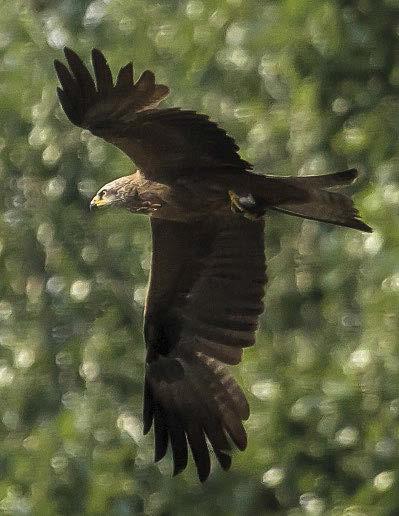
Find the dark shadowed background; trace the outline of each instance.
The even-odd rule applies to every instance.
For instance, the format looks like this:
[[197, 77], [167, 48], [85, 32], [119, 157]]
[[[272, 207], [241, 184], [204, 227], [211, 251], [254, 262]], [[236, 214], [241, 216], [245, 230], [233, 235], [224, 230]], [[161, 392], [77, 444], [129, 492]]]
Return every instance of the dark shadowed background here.
[[[399, 4], [397, 0], [283, 0], [279, 1], [231, 0], [148, 1], [140, 0], [2, 0], [0, 23], [0, 463], [0, 511], [9, 514], [66, 515], [133, 514], [164, 515], [325, 515], [366, 516], [399, 514], [399, 96]], [[141, 418], [144, 348], [141, 325], [151, 246], [148, 219], [121, 211], [88, 212], [89, 198], [107, 181], [130, 172], [131, 164], [120, 152], [68, 123], [56, 100], [53, 58], [61, 58], [65, 43], [87, 58], [93, 45], [105, 52], [114, 70], [132, 59], [137, 74], [150, 67], [173, 91], [166, 105], [176, 105], [208, 113], [238, 140], [244, 158], [254, 163], [256, 171], [278, 174], [320, 174], [357, 166], [360, 172], [355, 198], [364, 220], [376, 229], [371, 235], [277, 215], [267, 218], [266, 244], [270, 281], [256, 347], [247, 351], [237, 375], [248, 394], [253, 414], [247, 424], [249, 448], [234, 458], [232, 470], [225, 474], [217, 466], [206, 485], [199, 485], [193, 467], [172, 480], [170, 460], [153, 465], [152, 435], [142, 438]]]

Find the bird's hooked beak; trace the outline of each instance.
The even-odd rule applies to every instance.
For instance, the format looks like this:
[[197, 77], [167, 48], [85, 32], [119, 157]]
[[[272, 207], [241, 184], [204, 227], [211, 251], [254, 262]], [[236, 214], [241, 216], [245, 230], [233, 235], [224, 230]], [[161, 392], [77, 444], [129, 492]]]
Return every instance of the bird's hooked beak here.
[[91, 210], [98, 207], [104, 206], [109, 204], [109, 201], [103, 197], [99, 197], [101, 196], [98, 194], [96, 194], [91, 201], [89, 207], [90, 205], [90, 210]]
[[90, 202], [90, 209], [97, 208], [97, 206], [102, 206], [106, 203], [104, 199], [100, 199], [99, 195], [95, 195], [91, 201]]

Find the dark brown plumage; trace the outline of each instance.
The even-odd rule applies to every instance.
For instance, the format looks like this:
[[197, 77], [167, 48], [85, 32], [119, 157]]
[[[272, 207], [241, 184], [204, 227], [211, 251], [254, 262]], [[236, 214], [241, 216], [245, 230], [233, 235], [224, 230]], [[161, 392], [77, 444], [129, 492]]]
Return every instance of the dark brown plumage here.
[[252, 174], [251, 165], [240, 157], [235, 141], [205, 115], [176, 108], [158, 109], [158, 105], [169, 93], [167, 86], [156, 84], [154, 74], [147, 70], [134, 82], [131, 62], [121, 69], [115, 83], [105, 58], [98, 49], [91, 52], [96, 82], [79, 57], [71, 49], [64, 49], [69, 68], [59, 61], [54, 63], [62, 87], [57, 90], [61, 104], [70, 121], [115, 145], [127, 154], [139, 168], [136, 172], [105, 185], [92, 200], [91, 206], [115, 205], [150, 215], [153, 240], [152, 268], [146, 305], [144, 330], [147, 352], [144, 394], [144, 433], [154, 426], [156, 461], [165, 455], [169, 443], [172, 449], [175, 475], [186, 467], [190, 447], [201, 482], [205, 480], [210, 472], [209, 444], [223, 469], [229, 469], [231, 442], [242, 451], [246, 446], [246, 434], [242, 422], [250, 416], [247, 400], [226, 366], [240, 363], [243, 348], [254, 344], [258, 318], [263, 309], [262, 301], [266, 279], [263, 239], [263, 214], [270, 209], [366, 231], [371, 229], [360, 220], [350, 198], [332, 188], [351, 183], [357, 175], [354, 169], [324, 176], [292, 177], [285, 178]]

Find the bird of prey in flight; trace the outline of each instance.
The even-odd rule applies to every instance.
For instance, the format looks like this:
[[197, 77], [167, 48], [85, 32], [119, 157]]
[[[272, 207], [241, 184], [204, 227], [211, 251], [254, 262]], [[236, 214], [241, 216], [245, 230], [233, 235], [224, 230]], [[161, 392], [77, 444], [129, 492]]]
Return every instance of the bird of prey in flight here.
[[133, 213], [147, 214], [150, 218], [153, 244], [151, 270], [144, 317], [144, 334], [147, 350], [144, 389], [144, 434], [154, 425], [156, 462], [165, 456], [169, 443], [172, 451], [175, 475], [186, 468], [190, 448], [201, 482], [210, 474], [210, 448], [225, 471], [230, 468], [232, 443], [242, 451], [247, 445], [247, 436], [242, 422], [249, 417], [249, 407], [244, 394], [226, 367], [241, 362], [243, 348], [254, 345], [258, 319], [263, 310], [263, 297], [266, 280], [264, 249], [264, 214], [272, 210], [369, 232], [371, 228], [360, 220], [351, 199], [339, 191], [339, 187], [353, 182], [357, 175], [354, 169], [322, 176], [278, 177], [254, 174], [250, 163], [240, 158], [235, 141], [205, 115], [178, 108], [159, 109], [158, 105], [169, 93], [168, 86], [156, 84], [153, 72], [146, 69], [134, 83], [132, 62], [121, 68], [115, 82], [103, 53], [96, 49], [91, 52], [95, 80], [76, 52], [65, 47], [66, 66], [56, 59], [55, 68], [62, 88], [58, 88], [58, 96], [66, 115], [72, 123], [115, 145], [131, 158], [137, 167], [133, 173], [115, 180], [102, 187], [90, 203], [92, 207], [123, 206]]

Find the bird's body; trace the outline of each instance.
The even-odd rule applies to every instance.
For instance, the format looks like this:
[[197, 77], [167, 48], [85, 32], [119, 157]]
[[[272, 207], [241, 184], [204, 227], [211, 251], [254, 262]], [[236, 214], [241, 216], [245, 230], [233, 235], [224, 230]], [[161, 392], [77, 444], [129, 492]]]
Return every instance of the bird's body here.
[[246, 447], [246, 434], [242, 423], [249, 415], [248, 403], [242, 391], [226, 367], [240, 362], [243, 348], [254, 344], [258, 319], [263, 310], [263, 298], [266, 276], [263, 238], [264, 228], [263, 217], [269, 209], [366, 231], [371, 229], [359, 219], [351, 199], [337, 190], [340, 186], [351, 183], [357, 176], [355, 169], [322, 176], [294, 177], [276, 177], [253, 174], [251, 165], [240, 157], [234, 140], [204, 115], [176, 108], [158, 109], [158, 105], [169, 92], [166, 86], [156, 84], [153, 73], [146, 70], [134, 84], [131, 63], [121, 69], [114, 84], [106, 59], [99, 50], [93, 50], [92, 57], [96, 83], [78, 56], [72, 50], [64, 49], [70, 70], [58, 60], [54, 65], [63, 88], [57, 90], [64, 110], [71, 122], [117, 146], [133, 159], [139, 169], [104, 186], [92, 200], [91, 206], [118, 206], [150, 216], [153, 242], [152, 265], [144, 318], [144, 333], [147, 350], [143, 420], [146, 433], [154, 423], [155, 460], [162, 459], [170, 443], [174, 460], [174, 474], [186, 468], [190, 447], [201, 481], [208, 477], [210, 469], [209, 442], [222, 468], [229, 469], [231, 441], [241, 450]]
[[132, 185], [136, 185], [136, 198], [131, 200], [128, 209], [133, 212], [136, 211], [146, 213], [146, 206], [148, 206], [147, 214], [153, 217], [168, 220], [183, 221], [211, 215], [213, 213], [217, 214], [228, 213], [229, 208], [228, 197], [222, 188], [208, 188], [209, 183], [203, 178], [195, 183], [191, 181], [186, 181], [186, 177], [175, 178], [167, 182], [162, 182], [146, 179], [144, 174], [138, 169], [133, 175], [129, 176]]

